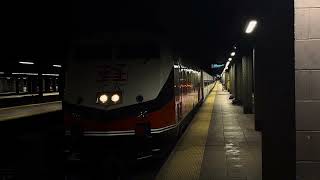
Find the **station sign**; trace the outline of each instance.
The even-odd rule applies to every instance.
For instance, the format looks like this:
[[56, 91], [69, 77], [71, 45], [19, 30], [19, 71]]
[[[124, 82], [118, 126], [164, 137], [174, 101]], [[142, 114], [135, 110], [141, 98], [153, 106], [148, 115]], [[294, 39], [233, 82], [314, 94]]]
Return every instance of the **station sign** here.
[[224, 67], [225, 64], [211, 64], [211, 68], [214, 69], [215, 69], [219, 68]]

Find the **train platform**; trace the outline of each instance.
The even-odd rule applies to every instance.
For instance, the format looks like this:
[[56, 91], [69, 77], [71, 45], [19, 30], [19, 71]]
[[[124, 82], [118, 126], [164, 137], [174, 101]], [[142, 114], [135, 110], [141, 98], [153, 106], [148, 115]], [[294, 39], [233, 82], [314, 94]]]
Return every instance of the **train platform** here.
[[[33, 93], [31, 94], [24, 94], [12, 95], [0, 96], [0, 100], [2, 99], [6, 99], [19, 98], [28, 97], [32, 97], [39, 96], [39, 94], [37, 93]], [[48, 93], [43, 93], [43, 96], [58, 96], [59, 94], [59, 92], [52, 92]]]
[[175, 179], [194, 180], [202, 179], [209, 180], [261, 180], [262, 167], [261, 158], [261, 137], [260, 133], [254, 130], [254, 121], [253, 114], [243, 114], [242, 110], [240, 106], [233, 105], [229, 99], [230, 94], [222, 89], [222, 85], [218, 83], [205, 101], [181, 138], [158, 173], [156, 179], [161, 180]]
[[52, 92], [48, 93], [43, 93], [43, 95], [42, 96], [38, 96], [40, 95], [35, 93], [33, 94], [18, 94], [12, 95], [14, 94], [8, 95], [10, 94], [5, 95], [2, 93], [0, 97], [0, 108], [14, 107], [24, 105], [29, 105], [43, 103], [58, 101], [61, 101], [61, 96], [59, 96], [59, 92]]
[[47, 113], [52, 112], [60, 111], [62, 109], [62, 105], [61, 101], [53, 101], [55, 102], [41, 103], [33, 104], [17, 106], [5, 108], [0, 108], [0, 122], [6, 121], [14, 119], [18, 119]]

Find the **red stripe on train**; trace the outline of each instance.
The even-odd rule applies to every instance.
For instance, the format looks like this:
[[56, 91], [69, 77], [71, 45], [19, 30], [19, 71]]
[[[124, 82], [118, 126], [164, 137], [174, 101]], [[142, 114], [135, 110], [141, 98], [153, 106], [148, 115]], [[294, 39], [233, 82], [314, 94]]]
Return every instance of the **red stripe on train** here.
[[[65, 112], [64, 117], [64, 122], [66, 128], [73, 126], [74, 124], [78, 124], [82, 130], [87, 131], [117, 131], [134, 130], [137, 123], [142, 122], [140, 118], [133, 116], [127, 117], [123, 117], [116, 119], [106, 121], [93, 119], [83, 119], [77, 120], [72, 117], [71, 112]], [[175, 118], [175, 103], [174, 99], [158, 110], [148, 113], [146, 118], [143, 120], [149, 122], [152, 129], [160, 128], [168, 126], [176, 123]]]

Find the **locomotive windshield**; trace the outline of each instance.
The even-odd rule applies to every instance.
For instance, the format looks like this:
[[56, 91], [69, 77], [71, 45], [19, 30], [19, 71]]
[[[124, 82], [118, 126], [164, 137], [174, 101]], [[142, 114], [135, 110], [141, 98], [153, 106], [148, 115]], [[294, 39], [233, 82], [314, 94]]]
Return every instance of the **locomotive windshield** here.
[[118, 59], [127, 59], [154, 58], [159, 58], [160, 56], [160, 50], [159, 46], [152, 43], [147, 43], [145, 44], [133, 46], [127, 45], [123, 45], [118, 48], [116, 53]]
[[89, 44], [80, 46], [76, 48], [74, 54], [73, 58], [77, 61], [82, 61], [108, 59], [136, 59], [155, 58], [159, 58], [160, 56], [160, 47], [157, 45], [153, 43], [145, 43], [143, 44], [133, 45], [127, 44], [115, 46], [108, 45], [102, 44]]
[[78, 46], [75, 50], [73, 58], [77, 61], [86, 61], [90, 60], [90, 61], [94, 60], [105, 59], [111, 59], [112, 57], [112, 47], [108, 45], [94, 44], [90, 44], [86, 45]]

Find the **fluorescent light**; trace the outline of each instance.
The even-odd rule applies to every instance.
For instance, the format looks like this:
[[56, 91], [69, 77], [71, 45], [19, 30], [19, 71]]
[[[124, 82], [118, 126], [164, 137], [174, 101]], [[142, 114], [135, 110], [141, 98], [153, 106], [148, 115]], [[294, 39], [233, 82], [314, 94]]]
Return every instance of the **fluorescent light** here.
[[181, 67], [178, 65], [174, 65], [175, 70], [176, 69]]
[[59, 76], [59, 74], [43, 74], [41, 75], [48, 76]]
[[53, 64], [53, 67], [57, 67], [61, 68], [63, 66], [55, 64], [54, 66]]
[[235, 56], [235, 52], [231, 52], [231, 56]]
[[228, 67], [230, 63], [229, 61], [228, 61], [225, 67], [228, 68]]
[[4, 74], [4, 72], [0, 72], [0, 74]]
[[18, 62], [21, 64], [25, 64], [30, 65], [35, 64], [33, 62], [21, 61]]
[[232, 58], [228, 58], [228, 61], [232, 61]]
[[[228, 67], [230, 63], [230, 61], [228, 61], [225, 66], [224, 70], [222, 71], [221, 76], [224, 74], [226, 70], [228, 70], [229, 67]], [[231, 59], [230, 57], [229, 59]]]
[[255, 20], [251, 20], [248, 24], [246, 28], [246, 31], [245, 31], [247, 34], [252, 33], [255, 28], [257, 24], [257, 21]]
[[11, 73], [14, 75], [38, 75], [38, 73]]

